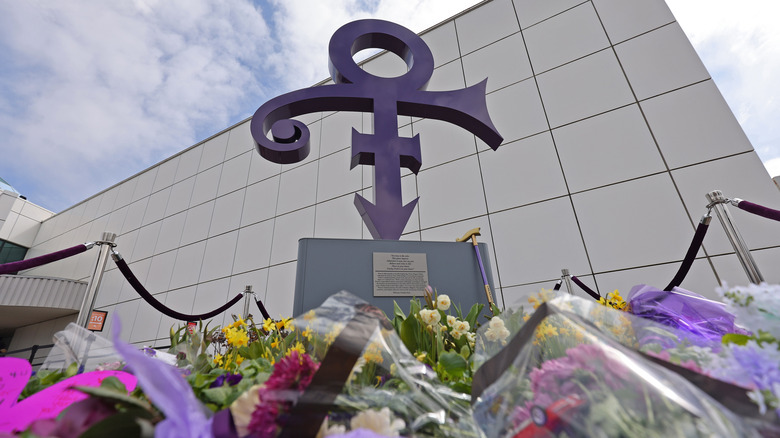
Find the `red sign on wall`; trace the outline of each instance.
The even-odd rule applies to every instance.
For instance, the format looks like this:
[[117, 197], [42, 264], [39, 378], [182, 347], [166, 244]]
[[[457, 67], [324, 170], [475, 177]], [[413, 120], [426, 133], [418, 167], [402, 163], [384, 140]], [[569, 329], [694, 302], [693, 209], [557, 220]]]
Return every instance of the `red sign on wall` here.
[[87, 325], [87, 329], [93, 331], [102, 331], [105, 322], [107, 318], [107, 311], [101, 311], [93, 310], [90, 315], [90, 317]]

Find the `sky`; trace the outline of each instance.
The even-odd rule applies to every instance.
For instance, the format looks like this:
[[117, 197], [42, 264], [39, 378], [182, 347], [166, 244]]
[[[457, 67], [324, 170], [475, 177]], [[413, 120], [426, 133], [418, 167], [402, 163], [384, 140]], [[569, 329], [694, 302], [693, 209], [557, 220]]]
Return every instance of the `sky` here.
[[[479, 2], [475, 0], [121, 0], [16, 1], [0, 0], [0, 175], [32, 202], [57, 213], [252, 115], [262, 103], [282, 93], [312, 85], [327, 77], [327, 44], [333, 32], [347, 22], [362, 18], [379, 18], [394, 21], [418, 33]], [[771, 175], [780, 175], [780, 81], [780, 28], [773, 23], [775, 0], [667, 0]]]

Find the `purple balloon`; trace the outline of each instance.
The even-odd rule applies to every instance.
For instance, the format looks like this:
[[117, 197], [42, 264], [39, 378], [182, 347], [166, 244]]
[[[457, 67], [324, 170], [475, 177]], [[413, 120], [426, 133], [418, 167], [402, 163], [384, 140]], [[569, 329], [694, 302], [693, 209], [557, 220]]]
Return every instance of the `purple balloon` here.
[[[375, 165], [375, 204], [356, 194], [355, 204], [373, 238], [398, 240], [419, 198], [403, 206], [400, 170], [404, 167], [417, 174], [422, 164], [419, 134], [411, 138], [398, 137], [397, 115], [403, 115], [441, 120], [460, 126], [478, 137], [495, 150], [503, 140], [490, 119], [485, 99], [486, 79], [478, 84], [459, 90], [431, 92], [425, 90], [434, 68], [432, 53], [424, 41], [410, 30], [391, 22], [367, 19], [348, 23], [335, 32], [329, 44], [329, 68], [335, 84], [298, 90], [277, 97], [263, 104], [254, 114], [250, 127], [257, 149], [261, 156], [276, 163], [287, 164], [303, 161], [310, 152], [310, 134], [305, 124], [291, 118], [305, 114], [322, 111], [343, 111], [374, 112], [374, 134], [361, 134], [353, 129], [351, 169], [359, 165]], [[386, 49], [404, 59], [408, 67], [407, 73], [397, 77], [387, 78], [371, 75], [355, 63], [351, 56], [366, 48]]]

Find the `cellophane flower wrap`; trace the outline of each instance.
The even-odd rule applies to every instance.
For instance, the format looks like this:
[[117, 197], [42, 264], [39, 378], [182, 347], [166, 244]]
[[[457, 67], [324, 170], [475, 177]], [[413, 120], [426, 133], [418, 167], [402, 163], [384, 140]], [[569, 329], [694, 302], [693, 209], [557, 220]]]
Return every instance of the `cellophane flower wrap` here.
[[637, 285], [630, 290], [627, 299], [632, 314], [664, 324], [677, 329], [682, 333], [691, 333], [690, 342], [699, 342], [703, 340], [719, 342], [724, 334], [733, 333], [748, 334], [745, 330], [735, 324], [736, 316], [728, 310], [724, 303], [711, 300], [699, 294], [676, 287], [669, 291], [665, 291], [646, 285]]
[[721, 287], [716, 288], [716, 292], [724, 302], [728, 311], [736, 316], [738, 322], [754, 333], [761, 331], [767, 332], [776, 338], [780, 338], [780, 285], [763, 283], [759, 285], [751, 284], [747, 286], [736, 286], [730, 287], [725, 284]]
[[[327, 299], [321, 306], [295, 318], [292, 323], [294, 332], [305, 339], [300, 351], [295, 351], [276, 363], [273, 372], [267, 381], [236, 401], [231, 408], [234, 413], [245, 408], [248, 400], [253, 411], [248, 425], [237, 424], [238, 428], [256, 437], [295, 436], [315, 421], [321, 436], [337, 436], [361, 430], [384, 436], [417, 436], [470, 437], [480, 436], [479, 428], [472, 421], [468, 396], [451, 390], [437, 380], [435, 372], [415, 359], [396, 334], [383, 312], [348, 292], [340, 292]], [[327, 375], [327, 385], [315, 386]]]
[[[488, 437], [519, 437], [564, 436], [568, 437], [621, 436], [757, 436], [757, 430], [680, 375], [654, 362], [636, 350], [642, 348], [633, 323], [649, 323], [662, 332], [674, 336], [667, 327], [581, 298], [565, 295], [543, 303], [535, 303], [536, 312], [530, 315], [521, 311], [504, 313], [504, 326], [511, 333], [504, 339], [489, 334], [490, 326], [481, 328], [477, 337], [477, 369], [474, 388], [474, 418]], [[500, 360], [506, 361], [506, 370], [485, 380], [485, 373]]]

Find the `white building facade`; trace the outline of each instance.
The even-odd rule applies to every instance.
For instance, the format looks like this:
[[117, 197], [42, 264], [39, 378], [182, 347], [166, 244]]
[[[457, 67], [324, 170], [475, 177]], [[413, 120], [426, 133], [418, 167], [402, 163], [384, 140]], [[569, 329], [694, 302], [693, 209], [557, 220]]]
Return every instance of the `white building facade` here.
[[[488, 244], [499, 303], [519, 305], [528, 294], [552, 287], [565, 268], [602, 294], [643, 283], [662, 288], [674, 277], [706, 206], [705, 194], [715, 189], [773, 208], [780, 208], [780, 193], [684, 33], [663, 0], [492, 0], [481, 4], [420, 34], [434, 54], [435, 70], [427, 90], [451, 90], [473, 85], [487, 77], [487, 103], [492, 119], [505, 141], [496, 152], [458, 126], [432, 120], [399, 117], [399, 136], [421, 135], [422, 167], [417, 176], [404, 170], [402, 180], [404, 203], [421, 197], [401, 239], [451, 242], [471, 228], [482, 227], [480, 241]], [[355, 192], [373, 200], [373, 166], [349, 167], [351, 129], [370, 134], [373, 117], [368, 113], [325, 112], [302, 117], [312, 135], [312, 152], [303, 162], [283, 166], [265, 160], [255, 151], [248, 120], [231, 127], [134, 176], [40, 223], [29, 243], [28, 259], [99, 238], [104, 231], [117, 233], [117, 249], [146, 288], [170, 308], [185, 313], [201, 313], [219, 307], [250, 284], [274, 317], [291, 315], [299, 238], [307, 237], [371, 239], [352, 203]], [[169, 328], [177, 322], [159, 313], [140, 298], [110, 261], [96, 299], [96, 309], [109, 311], [107, 336], [116, 317], [123, 321], [122, 337], [134, 343], [156, 346], [168, 345]], [[716, 218], [682, 287], [710, 296], [721, 281], [744, 285], [748, 280]], [[773, 221], [734, 211], [737, 224], [768, 282], [780, 282], [780, 273], [772, 268], [780, 262], [780, 231]], [[97, 257], [95, 250], [19, 274], [88, 281]], [[75, 315], [16, 328], [10, 350], [50, 342], [52, 333], [63, 328]], [[375, 75], [394, 76], [405, 72], [402, 60], [387, 52], [365, 62], [364, 68]], [[238, 305], [213, 321], [220, 323], [241, 310]]]

